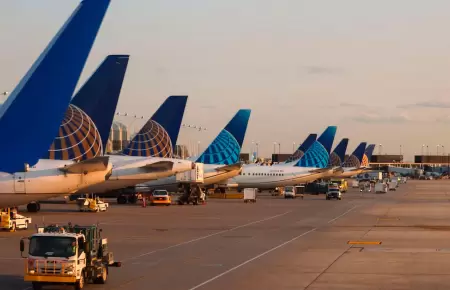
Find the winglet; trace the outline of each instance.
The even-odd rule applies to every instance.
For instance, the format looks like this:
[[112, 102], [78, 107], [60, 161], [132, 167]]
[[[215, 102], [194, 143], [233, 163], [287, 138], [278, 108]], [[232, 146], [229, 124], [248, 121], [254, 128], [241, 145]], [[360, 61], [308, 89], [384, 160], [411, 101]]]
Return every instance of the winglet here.
[[[77, 8], [59, 31], [20, 82], [0, 109], [0, 131], [4, 137], [0, 143], [0, 171], [12, 173], [22, 170], [24, 162], [33, 166], [50, 146], [57, 132], [69, 104], [80, 75], [96, 37], [110, 2], [110, 0], [84, 0]], [[32, 129], [23, 131], [32, 125]]]
[[335, 148], [330, 156], [329, 165], [332, 166], [341, 166], [345, 158], [345, 154], [348, 144], [349, 139], [347, 138], [345, 138], [341, 140], [341, 141]]
[[317, 134], [310, 134], [298, 148], [285, 162], [285, 163], [289, 163], [299, 159], [304, 155], [304, 152], [306, 152], [316, 140], [317, 138]]
[[72, 99], [71, 104], [76, 106], [85, 112], [92, 120], [96, 126], [100, 134], [103, 150], [106, 150], [106, 144], [107, 144], [116, 109], [126, 72], [129, 59], [129, 55], [108, 55], [99, 67], [81, 88]]
[[128, 146], [123, 152], [124, 155], [134, 156], [157, 157], [172, 157], [175, 148], [179, 133], [188, 97], [189, 96], [170, 96], [165, 101], [142, 128], [139, 132], [133, 139]]
[[240, 159], [240, 154], [251, 112], [249, 109], [240, 109], [232, 119], [201, 155], [199, 156], [195, 162], [207, 164], [230, 165], [237, 163]]

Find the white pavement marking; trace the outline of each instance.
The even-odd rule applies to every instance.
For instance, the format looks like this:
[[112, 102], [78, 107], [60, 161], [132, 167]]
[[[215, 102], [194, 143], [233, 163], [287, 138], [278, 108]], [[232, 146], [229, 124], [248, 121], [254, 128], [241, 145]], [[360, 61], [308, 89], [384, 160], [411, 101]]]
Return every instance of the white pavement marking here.
[[273, 219], [283, 216], [292, 212], [293, 211], [287, 211], [287, 212], [273, 216], [267, 218], [252, 222], [239, 226], [226, 230], [221, 231], [208, 235], [197, 238], [184, 242], [177, 244], [164, 248], [154, 250], [137, 256], [121, 260], [123, 261], [127, 261], [136, 259], [153, 254], [157, 252], [159, 252], [167, 250], [192, 243], [198, 241], [211, 237], [228, 232], [232, 231], [252, 225]]
[[[230, 269], [217, 275], [210, 279], [189, 289], [190, 290], [194, 290], [199, 288], [225, 275], [245, 265], [266, 255], [288, 244], [293, 242], [302, 237], [317, 230], [320, 227], [316, 227], [293, 238], [285, 242], [266, 251]], [[331, 220], [327, 222], [330, 223], [334, 221], [345, 215], [359, 206], [354, 206], [346, 212]]]
[[353, 210], [357, 207], [359, 206], [357, 205], [356, 205], [350, 209], [337, 217], [327, 222], [330, 223], [331, 223], [342, 217], [347, 214]]
[[199, 288], [223, 276], [247, 264], [265, 255], [282, 247], [306, 235], [317, 230], [317, 228], [314, 228], [285, 242], [262, 253], [238, 265], [214, 277], [194, 287], [189, 289], [190, 290], [198, 289]]

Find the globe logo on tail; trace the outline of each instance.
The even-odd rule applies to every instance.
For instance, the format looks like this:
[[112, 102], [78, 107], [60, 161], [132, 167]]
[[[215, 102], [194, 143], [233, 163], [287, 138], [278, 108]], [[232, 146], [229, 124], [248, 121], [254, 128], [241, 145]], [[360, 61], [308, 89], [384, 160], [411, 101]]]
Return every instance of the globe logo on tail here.
[[82, 110], [71, 104], [66, 112], [65, 117], [61, 125], [57, 136], [51, 146], [46, 157], [47, 159], [68, 160], [77, 160], [79, 161], [93, 158], [102, 154], [103, 151], [101, 138], [96, 126], [90, 117]]
[[123, 151], [123, 155], [135, 156], [152, 157], [162, 157], [171, 158], [173, 155], [172, 143], [170, 137], [165, 129], [157, 122], [151, 119], [140, 131], [133, 139], [129, 145], [128, 148]]
[[233, 136], [233, 135], [226, 130], [222, 130], [222, 131], [219, 135], [213, 142], [197, 160], [196, 162], [207, 164], [217, 164], [230, 165], [235, 163], [240, 160], [240, 146], [236, 139]]

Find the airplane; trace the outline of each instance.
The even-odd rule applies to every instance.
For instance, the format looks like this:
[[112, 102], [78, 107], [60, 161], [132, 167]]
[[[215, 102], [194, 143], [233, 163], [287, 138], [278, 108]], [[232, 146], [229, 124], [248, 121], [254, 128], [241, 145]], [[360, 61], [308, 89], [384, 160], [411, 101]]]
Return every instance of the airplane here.
[[166, 100], [136, 135], [125, 150], [121, 153], [117, 155], [108, 155], [113, 165], [112, 174], [103, 183], [99, 183], [76, 192], [78, 194], [94, 193], [100, 195], [108, 192], [120, 191], [134, 186], [140, 183], [163, 178], [194, 169], [196, 165], [193, 161], [173, 158], [176, 144], [188, 96], [170, 96]]
[[243, 188], [249, 188], [269, 189], [273, 188], [299, 184], [313, 181], [327, 175], [333, 168], [328, 167], [330, 153], [332, 145], [336, 132], [337, 126], [329, 126], [324, 132], [311, 146], [305, 153], [303, 157], [297, 161], [294, 166], [264, 166], [244, 165], [240, 174], [228, 180], [227, 187], [237, 187], [239, 191]]
[[303, 156], [305, 151], [309, 149], [312, 144], [316, 141], [317, 137], [317, 134], [310, 134], [291, 156], [283, 163], [281, 164], [284, 164], [295, 165], [295, 161], [299, 160]]
[[[0, 133], [5, 137], [0, 144], [0, 178], [0, 207], [14, 207], [35, 200], [44, 199], [73, 192], [79, 189], [105, 180], [112, 167], [106, 156], [80, 162], [68, 161], [46, 160], [40, 159], [43, 153], [49, 148], [61, 122], [88, 56], [111, 0], [84, 0], [79, 5], [19, 83], [0, 109]], [[32, 124], [33, 129], [22, 132]]]
[[[36, 166], [37, 168], [41, 167], [41, 160], [49, 159], [54, 160], [83, 161], [97, 158], [105, 159], [110, 157], [101, 157], [106, 146], [123, 82], [127, 68], [129, 59], [129, 55], [109, 55], [105, 59], [75, 95], [72, 99], [56, 136], [48, 151], [42, 157]], [[41, 204], [37, 201], [33, 201], [27, 204], [28, 212], [38, 212]], [[91, 119], [91, 115], [97, 118]]]
[[[240, 109], [225, 127], [206, 149], [197, 157], [191, 158], [195, 163], [204, 163], [204, 182], [200, 186], [205, 188], [215, 184], [219, 185], [219, 190], [224, 192], [225, 188], [221, 186], [221, 182], [239, 174], [243, 165], [240, 162], [240, 154], [245, 136], [251, 112], [249, 109]], [[165, 189], [169, 191], [175, 191], [179, 188], [179, 184], [176, 179], [176, 175], [166, 178], [144, 183], [137, 186], [138, 188], [159, 189]]]
[[343, 171], [335, 175], [334, 177], [339, 178], [348, 178], [355, 175], [359, 174], [361, 171], [361, 164], [367, 143], [365, 142], [361, 142], [351, 155], [348, 158], [344, 163], [343, 161], [342, 167]]
[[333, 151], [330, 156], [329, 162], [329, 166], [335, 166], [339, 167], [343, 164], [345, 157], [345, 155], [349, 140], [348, 138], [343, 138], [339, 144], [337, 145]]

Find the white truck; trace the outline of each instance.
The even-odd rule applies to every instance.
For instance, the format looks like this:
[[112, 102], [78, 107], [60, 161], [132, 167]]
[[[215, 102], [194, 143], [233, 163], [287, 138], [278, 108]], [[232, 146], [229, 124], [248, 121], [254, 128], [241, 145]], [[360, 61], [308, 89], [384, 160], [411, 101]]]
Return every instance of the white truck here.
[[[83, 289], [86, 283], [94, 283], [105, 284], [109, 273], [108, 267], [120, 267], [122, 263], [114, 261], [112, 252], [108, 252], [108, 246], [107, 239], [101, 237], [101, 230], [96, 225], [90, 226], [73, 226], [70, 224], [66, 226], [51, 225], [39, 228], [37, 233], [27, 238], [23, 238], [20, 242], [20, 249], [22, 257], [26, 259], [24, 272], [24, 281], [31, 282], [33, 290], [39, 290], [46, 285], [71, 285], [78, 289]], [[25, 239], [29, 242], [28, 256], [24, 257], [23, 253], [25, 250]]]
[[379, 182], [375, 184], [375, 189], [374, 187], [375, 193], [387, 193], [387, 184], [382, 182]]
[[250, 202], [256, 202], [256, 194], [258, 190], [257, 188], [244, 188], [244, 194], [243, 199], [245, 203]]
[[284, 189], [284, 196], [285, 200], [287, 198], [296, 198], [296, 187], [294, 186], [285, 186]]

